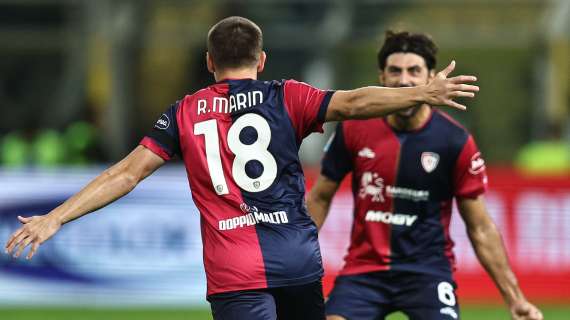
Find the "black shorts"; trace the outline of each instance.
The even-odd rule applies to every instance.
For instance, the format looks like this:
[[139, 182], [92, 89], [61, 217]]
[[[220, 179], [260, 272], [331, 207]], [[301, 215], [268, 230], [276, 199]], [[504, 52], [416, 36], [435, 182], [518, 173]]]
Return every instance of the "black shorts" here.
[[383, 319], [392, 312], [400, 311], [406, 314], [410, 320], [443, 320], [447, 319], [452, 320], [459, 319], [459, 307], [455, 293], [456, 285], [452, 278], [407, 272], [387, 271], [378, 272], [355, 275], [337, 277], [334, 287], [326, 304], [326, 315], [338, 315], [350, 320], [378, 320]]
[[296, 286], [288, 286], [268, 289], [250, 290], [215, 294], [208, 297], [211, 307], [214, 320], [325, 320], [324, 303], [321, 280], [308, 284]]

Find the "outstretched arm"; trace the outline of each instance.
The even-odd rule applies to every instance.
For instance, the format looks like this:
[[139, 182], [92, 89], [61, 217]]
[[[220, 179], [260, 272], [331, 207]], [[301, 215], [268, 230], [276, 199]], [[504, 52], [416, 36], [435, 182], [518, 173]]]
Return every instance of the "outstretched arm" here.
[[164, 164], [164, 160], [154, 153], [142, 146], [138, 146], [125, 158], [102, 173], [76, 194], [47, 214], [25, 218], [20, 216], [18, 218], [23, 225], [11, 235], [6, 245], [6, 253], [10, 254], [14, 253], [14, 257], [19, 257], [26, 247], [31, 245], [31, 249], [26, 259], [31, 259], [40, 245], [54, 235], [62, 225], [105, 206], [120, 198], [133, 190], [138, 183]]
[[340, 183], [329, 179], [321, 174], [307, 196], [307, 208], [318, 229], [320, 230], [328, 214], [332, 199], [339, 187]]
[[455, 69], [455, 61], [452, 61], [449, 66], [440, 72], [426, 85], [406, 88], [368, 87], [345, 91], [337, 91], [333, 94], [326, 113], [325, 121], [337, 121], [349, 119], [365, 119], [379, 117], [423, 103], [434, 105], [445, 105], [465, 111], [465, 106], [452, 100], [458, 97], [474, 97], [479, 90], [477, 86], [465, 84], [476, 81], [476, 76], [459, 76], [448, 78], [448, 75]]
[[458, 204], [459, 210], [467, 228], [467, 232], [478, 259], [495, 283], [509, 307], [512, 319], [519, 320], [541, 320], [543, 317], [539, 309], [527, 301], [518, 285], [517, 279], [510, 266], [506, 252], [500, 233], [487, 212], [482, 195], [477, 198], [473, 199], [464, 198], [458, 200]]

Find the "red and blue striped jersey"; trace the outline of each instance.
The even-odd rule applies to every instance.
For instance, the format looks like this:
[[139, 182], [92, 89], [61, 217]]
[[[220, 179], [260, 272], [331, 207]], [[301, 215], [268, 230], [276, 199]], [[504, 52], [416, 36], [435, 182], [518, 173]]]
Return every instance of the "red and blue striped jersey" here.
[[455, 259], [452, 251], [453, 243], [449, 233], [453, 197], [475, 198], [486, 190], [487, 181], [483, 159], [471, 135], [448, 115], [439, 111], [432, 111], [430, 118], [421, 129], [413, 131], [398, 131], [392, 128], [384, 118], [359, 121], [346, 121], [338, 126], [334, 136], [327, 146], [321, 173], [330, 179], [340, 182], [348, 173], [352, 171], [352, 188], [354, 200], [354, 220], [351, 232], [351, 241], [341, 274], [349, 275], [384, 270], [398, 270], [440, 275], [449, 275], [455, 267]]
[[203, 254], [208, 286], [208, 295], [232, 291], [305, 284], [321, 279], [323, 272], [316, 227], [307, 212], [304, 199], [305, 181], [298, 154], [302, 139], [313, 132], [322, 132], [322, 126], [332, 91], [324, 91], [294, 80], [272, 81], [260, 81], [248, 79], [222, 81], [185, 97], [173, 105], [159, 118], [152, 131], [140, 143], [167, 161], [176, 154], [181, 156], [186, 168], [193, 199], [201, 215], [201, 229], [203, 244]]

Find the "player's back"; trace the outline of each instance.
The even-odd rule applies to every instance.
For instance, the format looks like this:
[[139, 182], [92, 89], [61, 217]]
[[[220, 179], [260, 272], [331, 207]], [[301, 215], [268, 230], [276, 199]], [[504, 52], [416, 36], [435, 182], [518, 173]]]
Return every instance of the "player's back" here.
[[187, 96], [169, 109], [160, 119], [145, 145], [155, 148], [171, 143], [160, 137], [170, 129], [170, 136], [178, 137], [179, 153], [182, 157], [186, 167], [193, 198], [201, 214], [201, 228], [204, 247], [204, 260], [208, 281], [208, 294], [229, 291], [302, 284], [318, 280], [322, 274], [321, 260], [315, 226], [306, 211], [304, 201], [304, 179], [298, 155], [299, 146], [303, 138], [311, 132], [320, 130], [331, 94], [295, 81], [261, 81], [245, 79], [241, 80], [226, 80]]

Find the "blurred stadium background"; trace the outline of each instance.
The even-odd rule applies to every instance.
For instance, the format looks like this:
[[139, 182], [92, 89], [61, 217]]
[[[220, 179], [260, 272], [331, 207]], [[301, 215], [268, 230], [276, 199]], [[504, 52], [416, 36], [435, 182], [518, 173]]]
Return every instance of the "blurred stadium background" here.
[[[204, 65], [206, 32], [212, 24], [228, 15], [244, 15], [262, 26], [269, 60], [261, 79], [297, 78], [322, 88], [350, 88], [377, 83], [376, 51], [387, 27], [430, 33], [440, 47], [439, 68], [453, 58], [458, 61], [458, 73], [477, 74], [482, 90], [466, 113], [450, 112], [473, 132], [489, 166], [491, 188], [487, 196], [490, 211], [502, 231], [514, 268], [528, 297], [542, 307], [547, 319], [570, 319], [570, 0], [424, 0], [287, 1], [283, 0], [218, 1], [146, 0], [0, 0], [0, 240], [4, 241], [17, 226], [15, 215], [43, 214], [56, 206], [99, 172], [131, 150], [168, 105], [183, 96], [213, 82]], [[172, 161], [120, 202], [65, 227], [30, 263], [0, 255], [0, 319], [210, 319], [205, 298], [205, 277], [202, 265], [198, 214], [191, 201], [184, 171], [179, 161]], [[476, 261], [457, 214], [452, 226], [459, 263], [458, 284], [464, 319], [508, 319], [500, 296]], [[324, 286], [328, 288], [342, 262], [351, 218], [349, 189], [346, 184], [335, 200], [331, 217], [320, 236], [327, 273]], [[325, 134], [312, 136], [303, 144], [302, 155], [310, 185], [318, 170], [321, 148], [335, 124], [327, 126]], [[389, 319], [405, 319], [397, 315]]]

